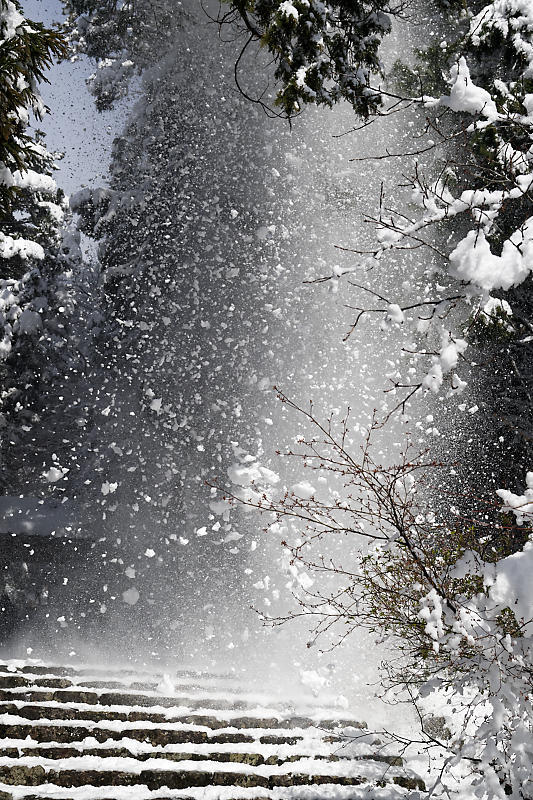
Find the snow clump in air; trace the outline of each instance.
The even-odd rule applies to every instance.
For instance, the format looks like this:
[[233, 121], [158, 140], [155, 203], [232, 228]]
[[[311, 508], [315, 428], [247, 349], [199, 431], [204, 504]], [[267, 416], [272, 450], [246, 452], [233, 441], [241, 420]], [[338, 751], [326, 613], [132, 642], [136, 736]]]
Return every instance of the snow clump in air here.
[[47, 482], [52, 483], [56, 482], [62, 479], [70, 470], [66, 468], [52, 466], [50, 469], [43, 473], [43, 476]]
[[296, 484], [291, 487], [291, 492], [297, 497], [301, 499], [306, 500], [310, 499], [316, 494], [316, 490], [313, 485], [306, 481], [303, 481]]
[[124, 602], [128, 605], [133, 606], [139, 601], [140, 595], [138, 591], [135, 587], [132, 587], [122, 593], [122, 597]]

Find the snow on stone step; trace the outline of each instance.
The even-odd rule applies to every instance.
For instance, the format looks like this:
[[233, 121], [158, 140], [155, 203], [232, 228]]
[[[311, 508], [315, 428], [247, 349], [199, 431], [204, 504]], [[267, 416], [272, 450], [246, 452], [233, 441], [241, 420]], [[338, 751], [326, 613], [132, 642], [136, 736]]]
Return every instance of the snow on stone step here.
[[83, 679], [96, 680], [111, 680], [122, 685], [130, 685], [137, 682], [143, 683], [159, 682], [168, 674], [175, 681], [193, 680], [201, 685], [205, 683], [237, 683], [240, 677], [234, 672], [217, 672], [210, 670], [192, 670], [185, 668], [174, 668], [163, 673], [146, 669], [135, 668], [92, 665], [85, 667], [69, 667], [53, 664], [46, 664], [40, 660], [30, 661], [22, 661], [18, 659], [8, 659], [0, 664], [0, 673], [7, 675], [38, 676], [53, 678], [65, 678], [75, 683]]
[[[102, 704], [112, 704], [115, 697], [120, 704], [155, 705], [176, 705], [179, 699], [179, 704], [192, 706], [201, 703], [205, 706], [209, 704], [213, 708], [241, 708], [268, 703], [271, 708], [287, 708], [287, 701], [275, 700], [263, 694], [256, 692], [235, 691], [237, 687], [231, 686], [222, 688], [218, 685], [187, 684], [173, 683], [174, 694], [170, 697], [165, 697], [156, 682], [141, 684], [129, 684], [116, 681], [84, 681], [77, 683], [65, 678], [55, 677], [25, 676], [0, 673], [0, 699], [17, 695], [22, 699], [46, 700], [57, 699], [68, 699], [68, 691]], [[313, 709], [316, 713], [320, 712], [317, 702], [304, 699], [298, 703], [300, 713], [305, 709]], [[321, 713], [331, 712], [333, 704], [328, 704]]]
[[[128, 673], [117, 675], [108, 670], [109, 679], [103, 681], [101, 675], [97, 678], [89, 672], [87, 677], [81, 671], [77, 674], [66, 677], [64, 668], [58, 668], [56, 675], [50, 666], [45, 673], [32, 671], [20, 674], [12, 664], [0, 666], [0, 692], [5, 689], [22, 694], [27, 691], [42, 692], [42, 699], [45, 699], [46, 689], [67, 690], [93, 693], [102, 696], [112, 693], [141, 696], [140, 702], [149, 702], [154, 698], [164, 696], [164, 688], [171, 688], [173, 702], [178, 695], [184, 696], [210, 698], [215, 702], [224, 701], [238, 705], [242, 704], [263, 705], [267, 702], [272, 708], [287, 708], [291, 703], [285, 698], [276, 698], [257, 691], [247, 691], [240, 677], [235, 674], [219, 673], [197, 673], [194, 678], [188, 670], [161, 674], [146, 673], [152, 678], [139, 681], [137, 676]], [[324, 696], [321, 700], [325, 711], [338, 710], [340, 701], [338, 697], [330, 697]], [[303, 697], [298, 699], [298, 706], [300, 713], [309, 708], [317, 711], [317, 700]]]
[[370, 796], [368, 787], [319, 786], [296, 786], [257, 791], [251, 788], [213, 786], [180, 790], [162, 790], [150, 791], [145, 787], [138, 785], [131, 787], [97, 787], [87, 786], [74, 789], [58, 787], [48, 784], [34, 787], [8, 786], [0, 784], [0, 800], [370, 800], [409, 800], [409, 794], [405, 790], [395, 787], [374, 787]]
[[197, 706], [201, 703], [215, 709], [244, 709], [252, 705], [252, 700], [238, 699], [226, 699], [219, 695], [206, 694], [201, 696], [199, 694], [195, 697], [184, 694], [166, 697], [160, 693], [149, 693], [116, 691], [110, 692], [106, 688], [93, 691], [84, 687], [45, 687], [34, 685], [5, 688], [0, 677], [0, 700], [4, 700], [9, 698], [27, 700], [34, 702], [57, 700], [61, 702], [77, 702], [106, 705], [133, 705], [152, 706], [156, 705], [172, 707], [179, 705], [191, 707]]
[[387, 787], [386, 800], [399, 800], [424, 787], [421, 781], [402, 764], [402, 759], [384, 749], [359, 721], [325, 703], [305, 702], [295, 710], [292, 703], [250, 693], [238, 695], [232, 683], [219, 684], [220, 675], [182, 671], [188, 690], [161, 676], [101, 670], [90, 668], [70, 668], [34, 663], [9, 662], [0, 667], [0, 800], [123, 800], [170, 800], [181, 796], [182, 800], [297, 800], [356, 799], [364, 796], [379, 800], [382, 788]]
[[[154, 748], [147, 752], [139, 752], [135, 753], [126, 748], [86, 748], [80, 749], [56, 745], [45, 747], [41, 746], [29, 747], [23, 745], [16, 748], [10, 745], [2, 751], [2, 758], [20, 759], [24, 757], [32, 757], [40, 759], [39, 764], [44, 759], [60, 761], [66, 759], [78, 758], [82, 756], [98, 757], [102, 759], [134, 758], [139, 762], [143, 762], [153, 759], [161, 759], [174, 762], [191, 761], [212, 761], [232, 763], [241, 763], [253, 766], [265, 765], [272, 766], [280, 766], [287, 763], [295, 764], [309, 757], [296, 753], [290, 756], [282, 757], [278, 754], [268, 756], [252, 751], [244, 752], [224, 751], [214, 751], [212, 747], [206, 752], [176, 751], [172, 752]], [[350, 760], [348, 756], [333, 757], [325, 754], [312, 756], [316, 760], [339, 761], [343, 759]], [[390, 757], [368, 756], [368, 760], [376, 760], [383, 763], [396, 763], [397, 759]]]
[[[248, 692], [242, 676], [237, 672], [217, 672], [211, 669], [195, 671], [184, 668], [179, 669], [171, 668], [163, 672], [146, 670], [137, 670], [98, 666], [69, 668], [52, 664], [44, 665], [40, 660], [28, 663], [13, 659], [0, 664], [0, 687], [15, 688], [15, 681], [17, 686], [46, 686], [46, 682], [50, 681], [48, 688], [53, 688], [53, 683], [58, 682], [57, 688], [87, 689], [102, 693], [110, 689], [123, 691], [127, 687], [129, 691], [124, 693], [140, 693], [152, 696], [161, 695], [165, 686], [171, 687], [173, 692], [201, 692], [217, 698], [237, 697], [242, 700], [257, 702], [268, 700], [271, 704], [283, 702], [284, 698], [274, 700], [271, 694], [266, 695], [256, 691]], [[322, 692], [321, 697], [322, 703], [330, 708], [338, 708], [339, 699]], [[312, 699], [298, 698], [299, 709], [309, 706], [316, 707], [316, 702]]]
[[368, 759], [400, 767], [404, 763], [401, 757], [376, 751], [369, 743], [359, 742], [352, 742], [349, 747], [338, 748], [338, 742], [333, 743], [317, 736], [308, 736], [295, 744], [267, 744], [256, 741], [239, 743], [238, 749], [234, 743], [215, 743], [211, 742], [174, 744], [163, 746], [153, 746], [148, 743], [126, 738], [101, 742], [92, 737], [66, 744], [42, 742], [29, 738], [0, 740], [0, 751], [4, 756], [39, 755], [51, 758], [60, 758], [69, 755], [133, 756], [141, 760], [151, 757], [157, 757], [180, 760], [211, 757], [217, 760], [241, 760], [247, 763], [266, 763], [279, 764], [304, 758], [303, 753], [316, 759], [327, 759], [333, 761], [345, 759], [359, 760]]
[[[0, 664], [0, 686], [51, 685], [57, 681], [59, 688], [78, 687], [82, 688], [109, 689], [156, 692], [163, 682], [170, 680], [175, 687], [194, 690], [205, 689], [215, 690], [219, 689], [236, 694], [241, 693], [237, 675], [224, 673], [200, 672], [194, 674], [186, 670], [178, 670], [171, 673], [157, 674], [150, 672], [139, 674], [126, 672], [114, 674], [111, 670], [103, 672], [92, 669], [69, 674], [64, 668], [44, 667], [27, 667], [22, 674], [11, 664]], [[103, 674], [111, 676], [105, 680]]]
[[[357, 778], [363, 781], [383, 777], [383, 763], [369, 759], [322, 759], [323, 763], [318, 764], [316, 757], [302, 756], [279, 764], [265, 763], [252, 764], [236, 760], [231, 762], [223, 762], [213, 759], [210, 754], [203, 760], [183, 760], [179, 762], [179, 771], [184, 772], [210, 772], [222, 768], [220, 764], [231, 763], [231, 771], [241, 774], [248, 773], [250, 765], [256, 767], [254, 774], [267, 778], [274, 778], [291, 774], [295, 771], [304, 775], [312, 775], [318, 771], [325, 775], [346, 778]], [[42, 767], [46, 772], [67, 770], [105, 772], [114, 769], [121, 773], [138, 774], [146, 770], [158, 772], [173, 772], [177, 769], [175, 763], [169, 759], [148, 758], [142, 761], [135, 757], [112, 756], [108, 758], [85, 754], [56, 759], [51, 759], [43, 756], [7, 755], [0, 756], [0, 775], [17, 768], [27, 767], [31, 770]], [[397, 769], [388, 763], [386, 770], [389, 776], [403, 774]]]
[[[110, 706], [115, 707], [126, 706], [142, 711], [145, 706], [157, 710], [182, 708], [190, 710], [199, 709], [220, 712], [229, 712], [227, 716], [236, 711], [263, 716], [274, 713], [279, 716], [286, 716], [290, 713], [295, 713], [294, 709], [285, 703], [277, 702], [268, 703], [258, 702], [256, 698], [234, 700], [209, 695], [184, 696], [178, 693], [172, 696], [136, 694], [112, 693], [97, 693], [74, 690], [38, 690], [15, 687], [11, 689], [0, 689], [0, 706], [5, 705], [7, 701], [36, 704], [52, 707], [54, 703], [59, 704], [69, 703], [74, 706]], [[322, 708], [317, 705], [298, 708], [299, 713], [306, 711], [313, 721], [329, 716], [336, 710], [329, 707]], [[344, 714], [346, 719], [342, 721], [346, 724], [357, 724], [357, 719]]]
[[41, 704], [22, 704], [20, 702], [0, 703], [0, 724], [10, 724], [15, 717], [19, 721], [32, 720], [39, 724], [51, 721], [57, 724], [85, 722], [95, 724], [118, 721], [126, 727], [143, 725], [152, 726], [157, 725], [166, 729], [173, 725], [185, 725], [218, 730], [232, 728], [242, 730], [248, 729], [293, 730], [316, 728], [331, 730], [340, 727], [362, 728], [363, 724], [356, 721], [301, 717], [261, 716], [265, 709], [257, 709], [255, 715], [240, 716], [210, 708], [190, 712], [187, 708], [166, 709], [156, 706], [153, 712], [137, 706], [124, 712], [124, 706], [112, 707], [105, 711], [93, 706], [78, 704], [45, 703]]

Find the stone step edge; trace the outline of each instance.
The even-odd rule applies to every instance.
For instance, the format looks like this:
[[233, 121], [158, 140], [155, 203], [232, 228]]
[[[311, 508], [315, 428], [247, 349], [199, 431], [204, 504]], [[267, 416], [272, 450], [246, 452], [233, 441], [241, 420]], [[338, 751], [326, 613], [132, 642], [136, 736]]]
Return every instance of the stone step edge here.
[[50, 783], [61, 781], [59, 785], [64, 785], [65, 775], [75, 785], [86, 783], [97, 785], [104, 784], [109, 776], [115, 776], [109, 783], [129, 785], [135, 782], [136, 776], [157, 775], [162, 786], [167, 786], [165, 775], [172, 781], [177, 774], [183, 782], [188, 774], [197, 781], [199, 775], [218, 775], [218, 783], [227, 775], [230, 784], [235, 783], [235, 776], [241, 776], [244, 781], [254, 780], [265, 786], [269, 780], [274, 785], [287, 785], [288, 776], [299, 775], [304, 784], [318, 775], [322, 782], [340, 783], [353, 778], [359, 782], [390, 783], [418, 780], [418, 776], [410, 770], [393, 766], [388, 763], [349, 759], [317, 763], [314, 758], [305, 756], [297, 763], [290, 761], [279, 764], [266, 763], [253, 764], [234, 761], [200, 760], [173, 762], [166, 759], [148, 759], [142, 762], [133, 757], [114, 757], [110, 763], [99, 755], [94, 757], [83, 754], [58, 761], [36, 757], [17, 756], [13, 758], [6, 756], [0, 757], [0, 779], [5, 783], [32, 783], [36, 776], [56, 776]]
[[[262, 703], [259, 698], [241, 699], [227, 699], [206, 694], [188, 695], [181, 693], [171, 695], [101, 691], [91, 691], [51, 687], [18, 687], [4, 688], [0, 686], [0, 702], [48, 703], [52, 702], [100, 707], [113, 706], [128, 706], [132, 708], [167, 708], [184, 707], [194, 709], [221, 711], [251, 711], [255, 708], [267, 713], [287, 715], [288, 704], [282, 701], [269, 703]], [[303, 704], [292, 712], [294, 716], [305, 718], [304, 709], [314, 709], [316, 713], [321, 713], [325, 722], [329, 721], [325, 715], [336, 716], [342, 710], [331, 706], [318, 706], [314, 704]], [[344, 718], [340, 722], [346, 726], [360, 727], [364, 725], [356, 718]]]
[[[156, 682], [143, 684], [136, 682], [129, 684], [112, 681], [91, 681], [75, 683], [65, 678], [36, 677], [31, 679], [17, 674], [4, 674], [0, 673], [0, 694], [5, 694], [5, 700], [27, 691], [36, 694], [47, 694], [46, 690], [65, 690], [74, 694], [94, 696], [100, 698], [107, 695], [118, 697], [162, 700], [166, 702], [188, 699], [192, 702], [224, 702], [242, 708], [257, 706], [269, 707], [276, 709], [286, 708], [292, 702], [281, 697], [274, 700], [269, 695], [259, 692], [245, 692], [235, 687], [228, 688], [217, 684], [200, 685], [175, 683], [175, 694], [165, 695], [158, 690], [160, 683]], [[297, 704], [301, 714], [306, 708], [316, 708], [316, 700], [309, 698], [304, 698]], [[337, 705], [333, 703], [322, 706], [324, 713], [334, 713], [340, 711]], [[235, 699], [227, 700], [228, 695]]]
[[102, 758], [132, 758], [142, 762], [152, 759], [158, 759], [177, 762], [184, 761], [215, 761], [225, 763], [243, 763], [252, 766], [279, 766], [304, 760], [326, 761], [331, 762], [356, 761], [387, 764], [398, 767], [404, 766], [402, 757], [377, 754], [359, 755], [340, 755], [321, 753], [307, 754], [297, 753], [282, 756], [275, 754], [267, 755], [251, 751], [247, 752], [231, 751], [168, 751], [153, 748], [140, 752], [135, 752], [125, 747], [105, 748], [54, 746], [27, 746], [5, 747], [0, 752], [2, 757], [15, 759], [23, 757], [45, 758], [54, 760], [92, 756]]
[[[119, 707], [128, 706], [132, 708], [167, 708], [182, 707], [194, 709], [209, 709], [215, 711], [245, 711], [260, 705], [241, 700], [229, 701], [222, 698], [198, 697], [183, 695], [166, 696], [162, 695], [128, 694], [106, 692], [100, 693], [85, 691], [79, 691], [24, 687], [13, 690], [0, 688], [0, 703], [16, 702], [35, 703], [48, 703], [52, 702], [99, 707], [115, 706]], [[279, 712], [283, 709], [270, 706], [270, 710]]]
[[84, 666], [67, 666], [59, 664], [47, 664], [39, 663], [33, 664], [15, 659], [10, 664], [9, 660], [0, 662], [0, 673], [9, 675], [24, 674], [31, 674], [55, 678], [69, 678], [69, 676], [94, 676], [96, 680], [101, 675], [109, 676], [123, 684], [125, 676], [130, 676], [135, 679], [146, 677], [151, 682], [155, 680], [161, 681], [167, 676], [174, 678], [190, 678], [198, 680], [227, 681], [239, 681], [242, 677], [236, 672], [214, 672], [208, 669], [204, 670], [199, 669], [175, 668], [171, 667], [151, 670], [120, 665], [103, 666], [99, 664]]
[[[100, 706], [80, 703], [61, 704], [56, 701], [48, 701], [57, 705], [25, 703], [21, 700], [22, 705], [0, 701], [0, 717], [10, 716], [34, 721], [95, 722], [117, 721], [127, 723], [145, 723], [150, 726], [155, 725], [161, 726], [181, 724], [207, 728], [214, 730], [230, 729], [299, 730], [310, 730], [334, 732], [340, 728], [355, 728], [363, 731], [367, 724], [354, 721], [338, 720], [316, 720], [306, 717], [289, 717], [284, 719], [277, 717], [262, 717], [250, 715], [221, 717], [216, 715], [217, 709], [202, 709], [207, 713], [179, 713], [180, 706], [176, 707], [178, 713], [175, 717], [163, 712], [152, 711], [147, 707], [128, 707], [128, 712], [113, 710], [112, 705], [106, 710]], [[136, 719], [130, 719], [130, 715], [135, 715]], [[91, 720], [90, 714], [96, 718]]]
[[[161, 682], [156, 681], [143, 683], [136, 681], [130, 683], [108, 680], [93, 680], [74, 682], [66, 678], [31, 676], [30, 678], [16, 674], [0, 674], [0, 690], [14, 694], [26, 690], [38, 692], [52, 689], [100, 695], [108, 693], [126, 696], [158, 697], [172, 697], [186, 695], [197, 698], [204, 697], [216, 700], [222, 700], [228, 697], [234, 698], [234, 702], [279, 705], [287, 705], [291, 701], [282, 697], [273, 701], [272, 696], [258, 691], [244, 691], [242, 687], [228, 686], [217, 683], [197, 683], [173, 681], [174, 695], [164, 695], [159, 688]], [[304, 699], [301, 705], [305, 707], [314, 707], [314, 702], [312, 698]], [[337, 710], [337, 706], [332, 704], [324, 706], [325, 709]]]
[[385, 786], [391, 784], [407, 789], [416, 789], [425, 790], [425, 784], [420, 778], [396, 775], [370, 782], [367, 776], [345, 776], [325, 775], [295, 772], [266, 776], [255, 773], [220, 771], [176, 770], [142, 770], [138, 773], [97, 770], [46, 770], [41, 766], [13, 765], [15, 766], [0, 766], [0, 783], [9, 786], [35, 786], [51, 785], [63, 788], [78, 788], [82, 786], [102, 787], [113, 786], [144, 786], [149, 790], [166, 788], [177, 789], [213, 786], [237, 786], [245, 788], [258, 788], [273, 789], [281, 787], [319, 785], [351, 786], [368, 785]]
[[[8, 750], [20, 754], [25, 748], [37, 751], [53, 750], [62, 751], [75, 751], [80, 755], [90, 750], [101, 752], [109, 750], [122, 750], [129, 753], [134, 757], [144, 753], [200, 753], [240, 753], [244, 755], [259, 753], [264, 756], [282, 758], [298, 755], [302, 749], [304, 740], [299, 738], [296, 744], [279, 743], [265, 744], [253, 739], [234, 741], [213, 741], [209, 738], [201, 742], [188, 741], [161, 745], [155, 745], [125, 736], [117, 739], [105, 739], [100, 743], [93, 735], [85, 738], [67, 742], [39, 741], [30, 737], [22, 738], [0, 738], [0, 755]], [[311, 755], [329, 756], [333, 753], [330, 745], [315, 741]], [[371, 757], [372, 752], [363, 752], [347, 758]], [[387, 754], [393, 759], [396, 754]]]
[[[29, 748], [4, 748], [1, 753], [2, 758], [11, 758], [15, 759], [29, 757], [51, 760], [65, 760], [91, 756], [103, 759], [114, 758], [130, 758], [140, 762], [151, 760], [161, 760], [177, 762], [184, 761], [215, 761], [228, 764], [237, 763], [246, 764], [252, 767], [259, 766], [280, 766], [287, 763], [292, 763], [310, 757], [299, 754], [282, 759], [275, 756], [265, 757], [259, 753], [219, 752], [192, 753], [187, 751], [179, 752], [169, 752], [157, 751], [137, 753], [121, 748], [108, 749], [90, 748], [79, 750], [75, 748], [62, 748], [67, 752], [60, 752], [60, 749], [50, 748]], [[325, 760], [328, 756], [310, 756], [314, 759]]]
[[[76, 681], [69, 678], [48, 675], [42, 676], [37, 674], [23, 675], [16, 673], [5, 673], [0, 670], [0, 688], [9, 689], [28, 687], [29, 688], [47, 688], [68, 689], [84, 691], [117, 691], [125, 693], [142, 692], [156, 694], [162, 681], [135, 681], [103, 680], [99, 678], [80, 679]], [[192, 682], [188, 679], [178, 678], [172, 681], [177, 690], [194, 692], [198, 691], [228, 693], [235, 695], [241, 695], [240, 687], [230, 686], [215, 682]]]
[[[255, 729], [255, 737], [249, 730], [248, 735], [238, 731], [220, 731], [216, 734], [211, 734], [200, 728], [134, 728], [128, 728], [128, 739], [147, 742], [158, 739], [167, 739], [166, 744], [194, 743], [201, 744], [224, 744], [255, 743], [277, 745], [289, 744], [294, 745], [303, 740], [303, 736], [293, 734], [292, 736], [267, 734], [261, 729]], [[40, 735], [39, 741], [61, 743], [61, 737], [69, 736], [68, 742], [77, 741], [80, 733], [86, 733], [85, 739], [90, 737], [102, 742], [119, 740], [124, 737], [124, 727], [120, 731], [93, 725], [86, 726], [78, 725], [57, 725], [46, 721], [30, 723], [26, 719], [22, 722], [10, 723], [0, 722], [0, 738], [5, 739], [14, 738], [18, 739], [30, 737], [35, 739], [35, 734]], [[45, 739], [45, 735], [59, 737], [54, 739]], [[331, 741], [342, 742], [339, 738], [331, 737]], [[162, 745], [157, 740], [155, 745]]]

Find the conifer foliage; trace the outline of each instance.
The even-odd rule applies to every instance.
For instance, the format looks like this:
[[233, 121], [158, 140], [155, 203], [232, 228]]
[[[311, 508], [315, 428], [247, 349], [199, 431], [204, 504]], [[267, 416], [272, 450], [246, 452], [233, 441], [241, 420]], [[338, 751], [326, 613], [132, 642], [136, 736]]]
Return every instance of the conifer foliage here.
[[84, 53], [96, 62], [96, 70], [87, 80], [89, 89], [94, 96], [97, 108], [101, 111], [111, 108], [116, 101], [127, 94], [129, 83], [135, 71], [141, 71], [153, 63], [154, 52], [161, 48], [161, 41], [165, 39], [172, 45], [175, 28], [180, 25], [183, 11], [165, 0], [81, 0], [64, 0], [64, 6], [68, 19], [66, 27], [71, 48], [75, 53]]
[[[391, 16], [402, 15], [403, 0], [282, 0], [223, 0], [215, 19], [222, 29], [228, 28], [242, 43], [235, 65], [235, 79], [242, 94], [262, 106], [269, 112], [289, 119], [298, 114], [306, 104], [332, 106], [340, 100], [347, 100], [358, 114], [366, 118], [380, 106], [380, 93], [371, 86], [371, 75], [381, 73], [379, 46], [391, 27]], [[169, 6], [163, 0], [130, 2], [83, 0], [65, 0], [65, 7], [70, 19], [70, 37], [75, 47], [97, 60], [97, 69], [90, 81], [99, 108], [107, 108], [126, 91], [128, 80], [136, 69], [143, 69], [150, 61], [153, 41], [161, 42], [161, 32], [166, 31], [170, 44], [173, 28], [187, 12], [182, 9], [169, 14]], [[270, 64], [265, 71], [262, 90], [249, 86], [250, 69], [245, 54], [258, 50], [267, 52]], [[256, 64], [251, 72], [258, 73]]]
[[24, 187], [20, 186], [20, 174], [31, 169], [41, 170], [43, 159], [43, 152], [27, 130], [30, 110], [40, 120], [45, 110], [36, 85], [42, 81], [54, 58], [65, 54], [65, 45], [59, 32], [47, 29], [42, 24], [26, 20], [22, 15], [20, 4], [11, 0], [0, 0], [0, 177], [0, 212], [3, 216], [11, 211], [15, 197]]
[[66, 54], [66, 45], [60, 33], [25, 18], [17, 0], [0, 0], [0, 426], [10, 434], [2, 437], [3, 456], [10, 445], [16, 445], [22, 431], [31, 431], [35, 418], [31, 408], [38, 398], [41, 379], [52, 375], [66, 339], [65, 319], [70, 306], [70, 269], [78, 251], [76, 237], [64, 235], [64, 224], [69, 204], [52, 177], [54, 158], [46, 149], [39, 133], [31, 130], [31, 118], [39, 120], [46, 110], [38, 89], [54, 59]]
[[[229, 0], [229, 10], [219, 16], [220, 23], [232, 23], [241, 27], [246, 35], [241, 56], [250, 45], [257, 44], [268, 49], [274, 63], [277, 82], [274, 104], [283, 116], [292, 117], [307, 103], [331, 106], [342, 99], [347, 100], [361, 116], [366, 117], [379, 106], [379, 93], [371, 87], [371, 74], [381, 71], [378, 50], [382, 39], [390, 30], [390, 16], [401, 13], [401, 6], [382, 1], [336, 0], [325, 2], [317, 0], [245, 0]], [[239, 63], [236, 64], [236, 78], [239, 83]]]

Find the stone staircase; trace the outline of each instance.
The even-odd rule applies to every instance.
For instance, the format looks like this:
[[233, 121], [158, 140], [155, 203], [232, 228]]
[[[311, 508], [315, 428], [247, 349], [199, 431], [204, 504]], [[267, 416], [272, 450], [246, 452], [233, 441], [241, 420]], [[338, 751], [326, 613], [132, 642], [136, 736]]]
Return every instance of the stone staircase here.
[[390, 751], [358, 721], [331, 707], [321, 707], [320, 701], [302, 701], [297, 708], [245, 690], [238, 676], [184, 670], [168, 675], [92, 667], [63, 667], [19, 661], [0, 664], [0, 800], [139, 800], [180, 798], [184, 800], [327, 800], [415, 800], [425, 785], [403, 765], [402, 759]]

